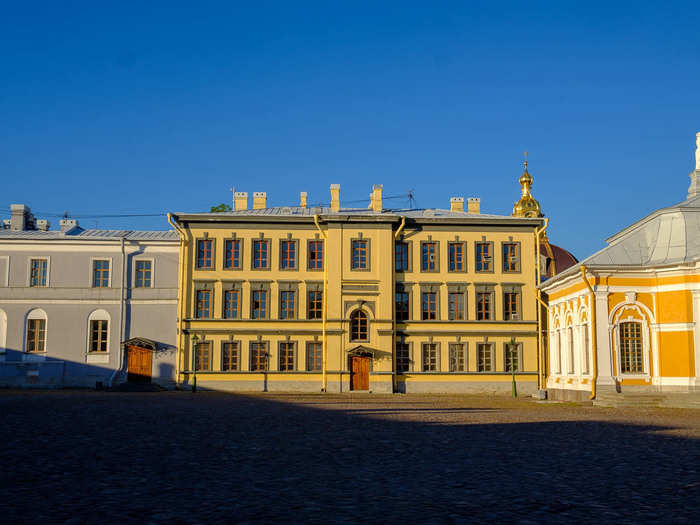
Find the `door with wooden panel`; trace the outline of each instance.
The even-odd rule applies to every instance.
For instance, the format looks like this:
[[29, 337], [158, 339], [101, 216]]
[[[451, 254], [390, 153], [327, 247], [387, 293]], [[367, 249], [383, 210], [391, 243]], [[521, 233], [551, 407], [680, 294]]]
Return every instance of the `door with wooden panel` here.
[[128, 382], [151, 382], [152, 368], [152, 351], [148, 349], [135, 346], [128, 346]]
[[369, 390], [369, 362], [370, 358], [365, 356], [353, 356], [351, 359], [351, 371], [350, 384], [351, 390]]

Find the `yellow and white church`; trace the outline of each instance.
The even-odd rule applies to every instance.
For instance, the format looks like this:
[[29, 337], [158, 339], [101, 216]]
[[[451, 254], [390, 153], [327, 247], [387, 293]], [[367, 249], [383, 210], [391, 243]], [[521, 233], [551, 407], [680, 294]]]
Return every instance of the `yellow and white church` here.
[[657, 210], [606, 240], [608, 246], [543, 283], [540, 288], [548, 302], [547, 315], [548, 331], [546, 385], [550, 399], [569, 400], [599, 399], [639, 395], [657, 395], [700, 392], [700, 134], [698, 132], [695, 168], [690, 174], [691, 182], [687, 198], [678, 204]]

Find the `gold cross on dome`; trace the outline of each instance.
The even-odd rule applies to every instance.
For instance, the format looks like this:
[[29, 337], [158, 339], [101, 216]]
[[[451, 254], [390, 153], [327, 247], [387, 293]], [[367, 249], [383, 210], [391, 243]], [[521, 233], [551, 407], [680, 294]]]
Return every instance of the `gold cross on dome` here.
[[524, 164], [526, 168], [528, 164], [527, 158], [528, 156], [528, 151], [524, 151], [523, 153], [524, 157]]

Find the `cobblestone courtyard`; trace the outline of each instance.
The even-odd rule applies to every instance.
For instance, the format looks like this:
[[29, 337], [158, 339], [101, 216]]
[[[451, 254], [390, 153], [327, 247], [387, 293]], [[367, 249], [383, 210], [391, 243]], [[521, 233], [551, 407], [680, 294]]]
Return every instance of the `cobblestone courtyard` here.
[[700, 411], [673, 409], [606, 409], [501, 398], [453, 396], [243, 395], [196, 393], [0, 392], [2, 504], [3, 522], [115, 523], [125, 521], [159, 523], [270, 522], [406, 522], [466, 523], [474, 521], [528, 522], [549, 521], [568, 523], [595, 520], [608, 523], [651, 521], [698, 523], [700, 519]]

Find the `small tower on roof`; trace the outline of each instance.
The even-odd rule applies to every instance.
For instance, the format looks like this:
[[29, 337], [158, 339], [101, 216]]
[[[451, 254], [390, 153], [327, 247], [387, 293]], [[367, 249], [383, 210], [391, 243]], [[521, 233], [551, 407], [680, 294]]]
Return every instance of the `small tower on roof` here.
[[530, 188], [533, 184], [533, 178], [529, 173], [527, 168], [528, 164], [527, 159], [527, 151], [524, 154], [524, 171], [519, 180], [522, 187], [522, 195], [519, 201], [514, 204], [512, 216], [514, 217], [533, 218], [541, 217], [543, 216], [539, 202], [531, 196]]

